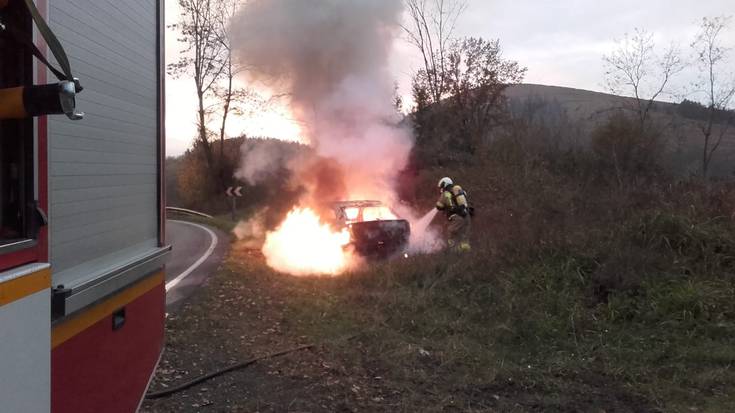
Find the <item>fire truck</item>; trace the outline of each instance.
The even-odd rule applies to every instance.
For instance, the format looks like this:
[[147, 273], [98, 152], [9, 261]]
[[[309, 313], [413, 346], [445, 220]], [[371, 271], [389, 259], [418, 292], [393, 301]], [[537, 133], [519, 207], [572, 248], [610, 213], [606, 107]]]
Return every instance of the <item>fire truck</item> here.
[[165, 244], [163, 174], [164, 148], [164, 2], [160, 0], [0, 0], [0, 412], [134, 412], [139, 406], [161, 354], [165, 313], [165, 260], [171, 248]]

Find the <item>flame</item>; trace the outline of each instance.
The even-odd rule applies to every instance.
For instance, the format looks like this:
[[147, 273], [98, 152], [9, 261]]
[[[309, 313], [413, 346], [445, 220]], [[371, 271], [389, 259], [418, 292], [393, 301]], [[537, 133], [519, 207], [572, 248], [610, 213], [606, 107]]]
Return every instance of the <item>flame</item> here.
[[367, 207], [363, 208], [363, 221], [367, 221], [388, 220], [397, 219], [396, 215], [387, 207], [383, 206], [377, 206], [373, 207]]
[[262, 250], [268, 265], [279, 271], [295, 275], [338, 275], [349, 267], [353, 260], [351, 252], [345, 248], [350, 243], [350, 234], [346, 228], [340, 231], [335, 231], [328, 225], [321, 222], [317, 214], [312, 209], [295, 207], [287, 215], [281, 225], [272, 232], [268, 232]]
[[345, 210], [345, 214], [348, 221], [355, 221], [358, 219], [359, 215], [359, 208], [346, 208]]
[[387, 206], [369, 206], [361, 208], [353, 207], [344, 208], [344, 212], [347, 223], [362, 222], [367, 221], [390, 220], [397, 219], [397, 217]]

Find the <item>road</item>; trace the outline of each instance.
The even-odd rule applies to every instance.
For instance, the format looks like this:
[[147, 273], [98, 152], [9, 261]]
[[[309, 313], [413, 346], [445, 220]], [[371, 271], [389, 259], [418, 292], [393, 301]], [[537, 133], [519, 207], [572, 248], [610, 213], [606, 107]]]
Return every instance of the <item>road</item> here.
[[187, 297], [191, 295], [218, 267], [227, 249], [228, 238], [226, 234], [212, 227], [178, 220], [168, 220], [166, 224], [166, 239], [173, 247], [171, 257], [166, 266], [166, 310], [170, 313], [176, 311]]

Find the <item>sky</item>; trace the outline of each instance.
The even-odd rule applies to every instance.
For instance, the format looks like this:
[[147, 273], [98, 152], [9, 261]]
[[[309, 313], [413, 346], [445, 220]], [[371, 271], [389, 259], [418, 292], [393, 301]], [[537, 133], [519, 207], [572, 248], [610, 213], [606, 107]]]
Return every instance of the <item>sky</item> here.
[[[456, 35], [500, 39], [505, 58], [516, 60], [528, 69], [525, 82], [530, 83], [561, 86], [605, 92], [604, 80], [603, 56], [615, 49], [615, 41], [636, 28], [643, 28], [653, 33], [657, 46], [678, 44], [685, 58], [691, 58], [689, 45], [696, 34], [701, 19], [706, 16], [735, 15], [735, 0], [646, 0], [589, 1], [584, 0], [469, 0], [468, 7], [457, 22]], [[169, 77], [166, 84], [166, 101], [167, 155], [180, 155], [190, 147], [196, 132], [195, 120], [196, 98], [193, 80], [184, 78], [176, 79]], [[276, 110], [249, 119], [236, 119], [227, 130], [229, 136], [269, 136], [286, 139], [297, 139], [298, 127], [288, 120], [283, 110]], [[400, 37], [394, 45], [391, 67], [405, 101], [410, 101], [410, 81], [412, 73], [420, 68], [420, 61], [413, 47]], [[175, 32], [169, 29], [166, 34], [166, 54], [168, 62], [175, 61], [181, 48]], [[166, 25], [175, 23], [179, 14], [177, 1], [166, 1]], [[735, 20], [724, 41], [735, 48]], [[694, 81], [692, 73], [683, 73], [677, 81], [683, 86]]]

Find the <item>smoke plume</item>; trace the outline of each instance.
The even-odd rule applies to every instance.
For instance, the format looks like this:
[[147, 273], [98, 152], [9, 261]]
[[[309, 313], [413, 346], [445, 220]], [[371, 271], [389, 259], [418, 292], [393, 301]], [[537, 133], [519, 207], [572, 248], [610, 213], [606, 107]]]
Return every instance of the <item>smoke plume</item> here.
[[[389, 56], [398, 31], [403, 8], [401, 0], [254, 0], [248, 2], [234, 19], [231, 28], [238, 58], [249, 67], [249, 80], [260, 83], [275, 91], [289, 96], [291, 113], [301, 123], [304, 138], [314, 148], [315, 156], [335, 161], [335, 177], [353, 198], [376, 198], [391, 202], [396, 176], [406, 163], [412, 143], [411, 131], [399, 125], [400, 118], [392, 104], [393, 80], [388, 70]], [[255, 164], [243, 163], [244, 168], [250, 168], [247, 175], [256, 176], [279, 161], [277, 156], [263, 154]], [[313, 162], [291, 166], [298, 176], [303, 168], [313, 168]]]
[[289, 165], [304, 149], [300, 144], [280, 141], [273, 139], [245, 139], [240, 148], [240, 157], [241, 161], [238, 168], [235, 173], [235, 177], [247, 183], [252, 186], [260, 184], [278, 173]]
[[262, 246], [267, 232], [266, 223], [267, 222], [266, 217], [269, 211], [268, 207], [256, 213], [249, 219], [245, 221], [240, 221], [232, 231], [241, 242], [241, 246], [247, 249], [257, 249]]
[[[244, 143], [242, 150], [242, 162], [236, 176], [254, 185], [283, 168], [290, 170], [289, 190], [299, 189], [298, 207], [307, 209], [293, 209], [276, 228], [263, 225], [257, 216], [237, 227], [240, 239], [259, 239], [265, 234], [263, 251], [269, 265], [282, 271], [297, 274], [308, 272], [337, 273], [357, 262], [343, 250], [343, 235], [314, 220], [314, 213], [322, 218], [335, 213], [327, 208], [330, 201], [376, 199], [396, 208], [400, 205], [396, 195], [397, 176], [406, 166], [413, 141], [411, 131], [393, 105], [394, 82], [389, 70], [389, 57], [400, 29], [403, 7], [403, 0], [249, 0], [233, 19], [230, 27], [237, 58], [249, 68], [246, 75], [250, 83], [266, 87], [275, 95], [287, 96], [290, 114], [302, 127], [303, 141], [311, 147], [291, 157], [278, 148], [260, 148]], [[413, 222], [414, 214], [407, 210], [402, 216]], [[429, 234], [426, 222], [416, 234]], [[418, 248], [428, 251], [434, 247]]]

